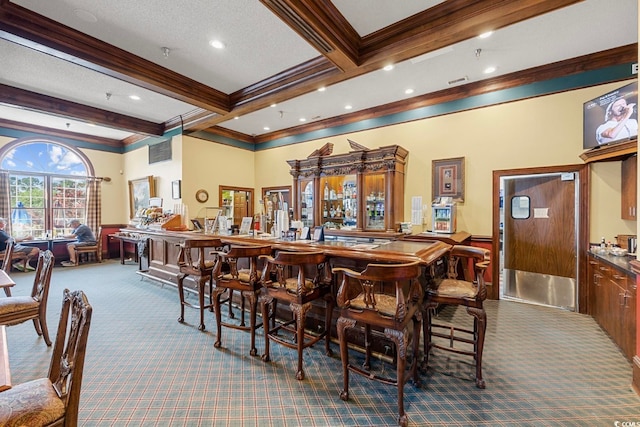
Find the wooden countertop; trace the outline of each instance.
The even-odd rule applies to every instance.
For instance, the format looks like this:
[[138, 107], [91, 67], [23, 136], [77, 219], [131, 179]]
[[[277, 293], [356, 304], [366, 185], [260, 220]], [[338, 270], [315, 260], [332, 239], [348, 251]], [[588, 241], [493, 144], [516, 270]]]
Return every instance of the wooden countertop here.
[[276, 249], [292, 251], [322, 251], [332, 257], [341, 257], [362, 260], [369, 262], [392, 263], [402, 263], [418, 261], [425, 265], [429, 265], [442, 256], [450, 249], [451, 245], [437, 240], [408, 241], [404, 240], [391, 240], [384, 242], [378, 240], [368, 243], [354, 242], [356, 241], [328, 240], [323, 241], [297, 240], [292, 241], [273, 238], [268, 235], [261, 235], [265, 237], [256, 237], [249, 235], [228, 235], [206, 234], [199, 232], [182, 232], [130, 229], [124, 229], [123, 232], [147, 235], [179, 240], [186, 239], [196, 239], [219, 238], [223, 243], [245, 245], [270, 245]]

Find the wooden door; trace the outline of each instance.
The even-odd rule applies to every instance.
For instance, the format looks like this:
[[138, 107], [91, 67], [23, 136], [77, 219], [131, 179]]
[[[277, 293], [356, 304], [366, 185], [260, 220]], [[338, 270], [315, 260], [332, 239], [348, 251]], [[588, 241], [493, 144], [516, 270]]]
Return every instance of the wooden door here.
[[241, 226], [242, 218], [248, 216], [247, 196], [246, 192], [239, 191], [235, 191], [233, 197], [234, 197], [233, 206], [233, 215], [234, 225]]
[[504, 178], [504, 263], [505, 279], [504, 296], [535, 303], [563, 307], [574, 310], [576, 306], [577, 254], [577, 190], [575, 173], [556, 173]]

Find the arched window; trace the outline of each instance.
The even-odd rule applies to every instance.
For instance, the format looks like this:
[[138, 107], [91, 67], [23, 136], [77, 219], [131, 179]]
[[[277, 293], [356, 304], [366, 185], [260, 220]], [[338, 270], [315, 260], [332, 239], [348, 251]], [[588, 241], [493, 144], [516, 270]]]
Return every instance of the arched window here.
[[87, 216], [87, 193], [89, 178], [93, 176], [93, 168], [89, 161], [83, 154], [72, 147], [53, 141], [28, 139], [30, 140], [16, 140], [0, 149], [0, 171], [8, 176], [9, 195], [8, 200], [10, 214], [6, 218], [11, 225], [11, 233], [16, 237], [32, 236], [36, 239], [59, 235], [71, 233], [68, 225], [70, 220], [76, 218], [84, 223]]

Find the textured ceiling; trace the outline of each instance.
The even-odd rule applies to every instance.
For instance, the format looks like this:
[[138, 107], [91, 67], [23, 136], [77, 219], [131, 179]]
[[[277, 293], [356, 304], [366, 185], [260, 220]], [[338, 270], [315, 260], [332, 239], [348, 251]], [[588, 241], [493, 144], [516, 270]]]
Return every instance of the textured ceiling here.
[[[304, 90], [278, 102], [276, 106], [261, 105], [238, 114], [232, 111], [216, 126], [250, 136], [261, 135], [449, 88], [449, 80], [466, 77], [468, 83], [637, 42], [637, 0], [616, 0], [614, 9], [609, 0], [586, 0], [498, 29], [488, 40], [469, 37], [454, 43], [432, 58], [421, 56], [398, 63], [392, 71], [377, 69], [330, 85], [326, 91]], [[229, 96], [323, 55], [311, 43], [291, 28], [262, 3], [255, 0], [214, 1], [206, 0], [177, 1], [173, 0], [13, 0], [2, 5], [18, 5], [195, 81]], [[0, 41], [0, 84], [159, 124], [201, 112], [196, 102], [184, 102], [171, 94], [132, 83], [74, 58], [38, 51], [4, 39]], [[363, 42], [368, 35], [432, 7], [450, 7], [451, 2], [408, 0], [333, 0], [333, 4]], [[54, 116], [31, 113], [26, 108], [15, 108], [10, 99], [0, 99], [0, 119], [21, 122], [121, 140], [136, 133], [116, 126], [87, 126], [86, 121], [58, 113]], [[220, 39], [227, 46], [222, 51], [208, 45], [211, 39]], [[489, 75], [482, 73], [487, 66], [497, 66], [496, 72]], [[437, 29], [447, 38], [452, 38], [445, 26]], [[140, 96], [139, 102], [128, 98], [133, 94]], [[163, 47], [169, 48], [168, 56], [163, 55]], [[348, 104], [353, 108], [348, 111], [343, 108]], [[490, 27], [490, 22], [477, 27]], [[211, 112], [209, 117], [222, 117]]]

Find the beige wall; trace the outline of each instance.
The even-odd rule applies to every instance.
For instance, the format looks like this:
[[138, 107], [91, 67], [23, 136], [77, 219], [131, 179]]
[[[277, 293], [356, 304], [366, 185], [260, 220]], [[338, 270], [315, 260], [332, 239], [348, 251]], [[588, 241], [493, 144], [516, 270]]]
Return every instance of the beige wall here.
[[[254, 153], [247, 150], [243, 150], [190, 137], [183, 136], [183, 151], [184, 161], [182, 178], [183, 192], [183, 202], [188, 206], [190, 217], [205, 217], [205, 207], [219, 207], [219, 185], [256, 188]], [[205, 203], [199, 203], [195, 198], [195, 192], [202, 188], [209, 193], [209, 200]]]
[[[261, 151], [255, 153], [186, 136], [175, 136], [172, 142], [172, 160], [149, 165], [147, 146], [122, 155], [82, 149], [93, 162], [97, 176], [111, 176], [112, 182], [103, 184], [104, 198], [109, 201], [103, 208], [103, 223], [127, 222], [128, 218], [128, 180], [154, 175], [158, 197], [163, 197], [165, 208], [172, 209], [177, 200], [171, 199], [171, 181], [182, 179], [182, 201], [189, 207], [189, 217], [204, 216], [204, 206], [218, 206], [218, 185], [256, 188], [256, 199], [263, 187], [291, 185], [292, 180], [286, 160], [306, 158], [313, 151], [328, 142], [334, 143], [334, 154], [349, 152], [348, 138], [371, 148], [395, 144], [401, 145], [409, 151], [405, 188], [405, 221], [409, 221], [411, 196], [422, 196], [424, 204], [429, 205], [431, 198], [431, 162], [435, 159], [465, 157], [465, 202], [458, 206], [458, 229], [468, 231], [475, 235], [490, 236], [492, 231], [492, 172], [496, 170], [582, 163], [582, 102], [625, 83], [620, 82], [500, 105], [392, 126]], [[612, 241], [617, 234], [635, 234], [636, 222], [620, 220], [620, 161], [592, 164], [591, 181], [592, 200], [590, 233], [592, 242], [603, 236]], [[195, 201], [195, 193], [199, 188], [209, 192], [209, 201], [203, 204]], [[0, 138], [0, 145], [6, 144], [12, 138]], [[427, 208], [424, 215], [429, 218], [431, 211]], [[414, 231], [421, 231], [423, 227], [414, 227]]]
[[[582, 152], [582, 103], [623, 83], [606, 85], [463, 112], [415, 122], [345, 135], [256, 153], [256, 187], [283, 185], [291, 185], [292, 178], [288, 173], [288, 166], [283, 160], [305, 158], [314, 150], [329, 142], [334, 143], [334, 154], [348, 152], [347, 138], [371, 148], [394, 144], [401, 145], [409, 151], [405, 190], [405, 221], [410, 221], [411, 196], [422, 196], [424, 204], [429, 204], [431, 199], [431, 160], [465, 156], [465, 200], [458, 208], [458, 229], [468, 231], [475, 235], [490, 236], [492, 231], [492, 171], [497, 170], [583, 163], [579, 156]], [[634, 234], [635, 222], [620, 220], [620, 161], [593, 165], [591, 177], [593, 190], [591, 234], [599, 238], [603, 235], [612, 240], [616, 234]], [[432, 211], [428, 207], [424, 217], [430, 217]], [[423, 231], [418, 226], [413, 231]]]
[[175, 204], [181, 201], [172, 199], [171, 186], [171, 181], [182, 179], [183, 154], [182, 145], [182, 135], [177, 135], [172, 138], [172, 158], [170, 160], [149, 164], [148, 159], [148, 145], [124, 154], [124, 166], [123, 170], [124, 180], [124, 186], [122, 191], [126, 198], [126, 204], [125, 215], [122, 216], [121, 222], [127, 222], [129, 218], [128, 180], [133, 180], [140, 179], [150, 175], [154, 176], [155, 192], [155, 196], [163, 198], [163, 207], [167, 210], [173, 210]]

